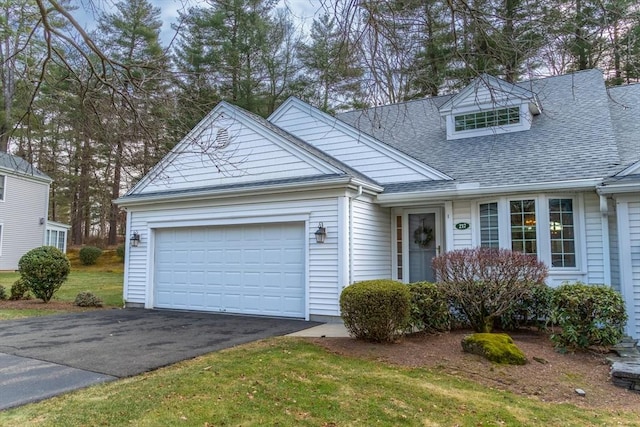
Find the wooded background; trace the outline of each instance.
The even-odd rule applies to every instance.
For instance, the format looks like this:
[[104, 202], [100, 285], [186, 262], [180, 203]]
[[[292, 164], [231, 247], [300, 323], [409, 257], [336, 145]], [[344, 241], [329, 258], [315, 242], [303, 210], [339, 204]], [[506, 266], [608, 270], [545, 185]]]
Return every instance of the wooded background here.
[[[49, 219], [71, 224], [70, 244], [116, 244], [124, 233], [124, 213], [111, 202], [133, 185], [222, 99], [266, 117], [288, 97], [295, 96], [329, 113], [455, 92], [481, 73], [488, 73], [511, 82], [593, 68], [602, 69], [609, 85], [629, 84], [640, 80], [640, 7], [637, 0], [324, 0], [311, 24], [304, 26], [286, 6], [272, 0], [211, 0], [189, 4], [187, 0], [174, 28], [175, 36], [169, 46], [160, 43], [160, 11], [147, 0], [100, 1], [99, 5], [88, 0], [0, 0], [0, 54], [1, 74], [0, 149], [25, 158], [54, 179], [51, 189]], [[82, 6], [97, 17], [98, 26], [89, 33], [74, 19], [73, 9]], [[214, 151], [213, 145], [202, 150]]]

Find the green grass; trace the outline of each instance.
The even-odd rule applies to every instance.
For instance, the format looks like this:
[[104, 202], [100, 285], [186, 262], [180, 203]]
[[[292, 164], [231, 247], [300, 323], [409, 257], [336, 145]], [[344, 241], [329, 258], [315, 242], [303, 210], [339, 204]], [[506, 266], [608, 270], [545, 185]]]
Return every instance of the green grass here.
[[[77, 250], [73, 250], [68, 253], [72, 268], [68, 278], [54, 296], [53, 301], [60, 301], [73, 302], [77, 294], [84, 291], [89, 291], [101, 298], [105, 306], [116, 307], [123, 307], [123, 264], [113, 250], [103, 252], [95, 266], [83, 266], [79, 263]], [[44, 304], [39, 309], [13, 309], [4, 307], [0, 300], [0, 320], [5, 320], [62, 313], [63, 311], [50, 309]], [[9, 296], [11, 287], [20, 276], [17, 272], [0, 272], [0, 285], [4, 286], [7, 294]]]
[[7, 426], [119, 426], [124, 425], [147, 426], [293, 426], [297, 425], [320, 426], [498, 426], [565, 426], [638, 425], [637, 414], [591, 410], [564, 404], [552, 404], [495, 390], [433, 370], [392, 366], [382, 363], [338, 356], [305, 341], [287, 338], [277, 338], [211, 354], [143, 375], [96, 386], [27, 406], [0, 412], [0, 425]]

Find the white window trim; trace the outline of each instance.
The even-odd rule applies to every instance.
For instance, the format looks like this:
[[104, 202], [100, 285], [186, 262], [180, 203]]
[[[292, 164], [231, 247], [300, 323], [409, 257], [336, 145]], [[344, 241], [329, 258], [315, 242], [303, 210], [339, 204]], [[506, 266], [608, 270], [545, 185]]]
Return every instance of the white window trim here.
[[550, 193], [546, 194], [530, 194], [498, 197], [476, 200], [472, 205], [472, 243], [474, 247], [480, 247], [480, 204], [498, 202], [499, 248], [511, 250], [511, 234], [509, 201], [514, 200], [535, 200], [536, 218], [537, 225], [542, 221], [548, 222], [549, 218], [548, 199], [572, 199], [574, 207], [574, 226], [576, 267], [551, 267], [551, 239], [547, 227], [536, 227], [537, 250], [537, 258], [547, 266], [550, 272], [563, 273], [561, 272], [586, 274], [587, 256], [586, 245], [586, 236], [584, 232], [585, 217], [584, 198], [581, 193], [575, 194], [560, 193], [556, 194]]
[[0, 196], [0, 202], [4, 202], [6, 198], [7, 190], [7, 175], [5, 174], [0, 173], [0, 180], [4, 181], [2, 183], [2, 193]]
[[4, 233], [4, 223], [0, 223], [0, 256], [2, 256], [3, 239]]
[[477, 108], [469, 110], [468, 109], [451, 111], [453, 112], [446, 116], [446, 126], [447, 140], [453, 140], [481, 136], [501, 134], [529, 130], [531, 127], [532, 119], [532, 115], [529, 110], [528, 103], [519, 104], [520, 112], [520, 119], [519, 123], [467, 130], [455, 131], [455, 116], [466, 114], [479, 113], [485, 111], [514, 107], [518, 105], [510, 105], [490, 106], [478, 106]]

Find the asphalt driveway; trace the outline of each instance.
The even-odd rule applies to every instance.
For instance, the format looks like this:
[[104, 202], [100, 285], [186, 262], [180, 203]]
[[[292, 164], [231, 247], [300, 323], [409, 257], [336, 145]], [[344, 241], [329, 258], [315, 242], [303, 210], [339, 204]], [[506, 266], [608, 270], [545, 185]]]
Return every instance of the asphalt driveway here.
[[207, 353], [269, 337], [288, 334], [318, 325], [318, 323], [297, 320], [158, 310], [130, 309], [113, 309], [42, 317], [2, 322], [0, 330], [0, 409], [19, 405], [92, 384], [135, 375]]

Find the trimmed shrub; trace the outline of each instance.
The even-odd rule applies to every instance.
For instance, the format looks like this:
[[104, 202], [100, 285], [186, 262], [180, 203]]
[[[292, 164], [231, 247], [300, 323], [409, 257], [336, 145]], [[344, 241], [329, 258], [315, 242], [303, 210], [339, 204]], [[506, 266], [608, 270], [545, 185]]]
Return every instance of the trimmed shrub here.
[[455, 311], [464, 315], [475, 332], [491, 332], [495, 319], [509, 311], [515, 302], [531, 296], [533, 287], [544, 283], [548, 272], [546, 266], [533, 256], [504, 249], [484, 248], [475, 248], [447, 252], [433, 259], [433, 267], [445, 293]]
[[409, 320], [410, 304], [411, 297], [407, 286], [399, 282], [385, 279], [358, 282], [346, 287], [342, 292], [340, 298], [340, 306], [345, 327], [354, 338], [375, 342], [393, 342], [401, 335], [407, 326]]
[[45, 303], [49, 302], [55, 293], [66, 279], [70, 271], [70, 263], [66, 255], [53, 246], [44, 246], [32, 250], [23, 255], [19, 261], [19, 270], [22, 277], [28, 285], [29, 289], [35, 297], [42, 299]]
[[607, 346], [614, 345], [622, 338], [627, 318], [623, 297], [609, 286], [599, 285], [589, 285], [579, 282], [571, 284], [566, 283], [557, 288], [554, 293], [554, 309], [552, 317], [553, 324], [562, 328], [559, 332], [551, 335], [551, 339], [559, 350], [569, 350], [584, 349], [590, 346]]
[[436, 284], [425, 282], [416, 282], [408, 285], [408, 287], [411, 297], [409, 331], [417, 330], [431, 333], [451, 330], [451, 317], [448, 303], [446, 298]]
[[79, 259], [82, 265], [88, 266], [90, 265], [94, 265], [99, 257], [102, 255], [102, 249], [92, 246], [86, 246], [81, 248], [79, 252]]
[[31, 298], [29, 292], [30, 292], [28, 282], [22, 278], [19, 278], [12, 286], [10, 292], [10, 300], [18, 300], [29, 299]]
[[6, 300], [8, 297], [6, 289], [4, 286], [0, 285], [0, 300]]
[[89, 291], [81, 292], [76, 296], [74, 301], [74, 305], [82, 307], [102, 307], [103, 303], [102, 300]]
[[524, 327], [534, 326], [541, 330], [546, 330], [553, 311], [554, 289], [544, 284], [537, 284], [531, 287], [531, 294], [513, 302], [510, 308], [496, 320], [494, 325], [504, 330], [511, 331]]
[[526, 358], [524, 354], [515, 344], [510, 336], [506, 334], [484, 333], [477, 333], [464, 337], [461, 343], [464, 351], [470, 353], [480, 355], [493, 362], [501, 364], [505, 364], [522, 365], [526, 364]]
[[116, 251], [117, 256], [123, 261], [124, 261], [125, 255], [125, 248], [124, 244], [121, 244], [117, 246]]

